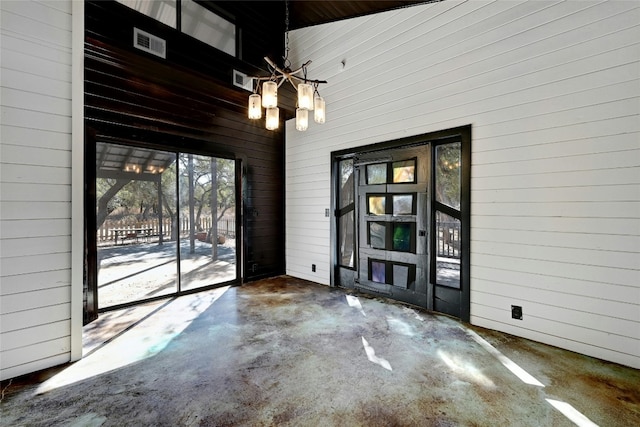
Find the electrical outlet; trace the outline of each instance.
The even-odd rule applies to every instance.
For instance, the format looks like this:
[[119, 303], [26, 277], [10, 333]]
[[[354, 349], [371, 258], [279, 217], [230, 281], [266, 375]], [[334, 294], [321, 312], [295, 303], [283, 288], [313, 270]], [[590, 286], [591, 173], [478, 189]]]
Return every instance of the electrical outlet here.
[[513, 305], [511, 306], [511, 310], [512, 318], [515, 319], [522, 320], [523, 318], [523, 314], [522, 307], [520, 306]]
[[312, 271], [312, 272], [316, 272], [316, 265], [314, 264], [313, 263], [311, 267]]

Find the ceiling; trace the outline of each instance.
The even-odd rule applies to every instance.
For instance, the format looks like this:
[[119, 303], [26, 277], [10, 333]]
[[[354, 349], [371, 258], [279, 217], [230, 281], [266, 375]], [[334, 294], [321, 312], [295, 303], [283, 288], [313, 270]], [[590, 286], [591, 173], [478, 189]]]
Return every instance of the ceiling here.
[[285, 6], [288, 5], [289, 11], [289, 29], [291, 30], [387, 11], [419, 4], [436, 2], [444, 0], [407, 0], [399, 1], [377, 0], [356, 1], [338, 0], [270, 0], [261, 1], [195, 0], [212, 11], [234, 22], [244, 21], [255, 25], [265, 21], [281, 24], [284, 32]]
[[365, 1], [354, 1], [336, 0], [318, 1], [294, 0], [289, 2], [290, 24], [290, 29], [296, 29], [366, 15], [400, 8], [423, 3], [429, 3], [441, 0], [403, 1], [387, 1], [383, 0]]

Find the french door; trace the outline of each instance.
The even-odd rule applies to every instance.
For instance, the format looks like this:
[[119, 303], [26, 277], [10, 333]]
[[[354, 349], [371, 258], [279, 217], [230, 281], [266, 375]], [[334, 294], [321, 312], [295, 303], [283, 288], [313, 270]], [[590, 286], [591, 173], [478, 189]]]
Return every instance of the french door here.
[[449, 314], [468, 321], [470, 308], [469, 274], [470, 270], [470, 159], [471, 127], [465, 127], [332, 153], [332, 205], [335, 219], [331, 222], [332, 238], [332, 265], [331, 284], [387, 297], [432, 310]]

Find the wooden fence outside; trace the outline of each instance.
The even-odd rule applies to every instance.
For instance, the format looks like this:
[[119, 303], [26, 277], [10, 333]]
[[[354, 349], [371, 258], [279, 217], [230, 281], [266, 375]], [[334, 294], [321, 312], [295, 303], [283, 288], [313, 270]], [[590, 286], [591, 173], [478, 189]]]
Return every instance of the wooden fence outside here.
[[[155, 237], [159, 237], [161, 232], [160, 222], [156, 218], [155, 220], [141, 221], [134, 222], [125, 220], [117, 221], [106, 220], [103, 224], [97, 231], [97, 242], [115, 242], [116, 235], [125, 236], [129, 233], [121, 231], [123, 230], [131, 230], [131, 235], [135, 235], [136, 229], [143, 229], [147, 230], [146, 235]], [[225, 216], [217, 222], [218, 230], [218, 235], [233, 239], [236, 235], [234, 216]], [[211, 217], [201, 217], [199, 223], [195, 228], [195, 232], [202, 231], [207, 232], [211, 227], [213, 222]], [[164, 239], [170, 239], [172, 235], [173, 227], [171, 219], [164, 219], [162, 222], [162, 234]], [[188, 236], [190, 229], [190, 223], [188, 218], [182, 218], [180, 222], [179, 233], [180, 237]]]
[[458, 221], [452, 221], [450, 222], [440, 222], [436, 223], [437, 249], [437, 256], [449, 258], [460, 258], [460, 251], [461, 247], [460, 242], [461, 238], [460, 233], [461, 233], [460, 224]]

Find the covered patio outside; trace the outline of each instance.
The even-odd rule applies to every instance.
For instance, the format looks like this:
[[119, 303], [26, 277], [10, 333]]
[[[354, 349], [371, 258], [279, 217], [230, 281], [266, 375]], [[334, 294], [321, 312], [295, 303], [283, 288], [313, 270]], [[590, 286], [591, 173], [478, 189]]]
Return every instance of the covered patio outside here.
[[233, 160], [186, 153], [179, 153], [111, 142], [97, 142], [96, 147], [96, 287], [98, 309], [101, 310], [232, 281], [237, 278], [235, 206], [235, 173]]

